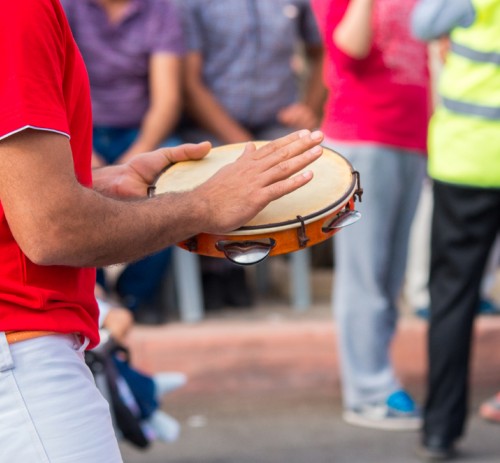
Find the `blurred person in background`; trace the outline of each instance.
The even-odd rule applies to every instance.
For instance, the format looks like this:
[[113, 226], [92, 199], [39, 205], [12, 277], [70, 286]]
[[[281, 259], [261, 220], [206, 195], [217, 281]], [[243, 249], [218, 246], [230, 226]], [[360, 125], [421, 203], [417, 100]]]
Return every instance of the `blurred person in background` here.
[[[61, 0], [73, 33], [83, 57], [90, 77], [93, 118], [93, 166], [97, 167], [111, 164], [125, 163], [137, 154], [163, 147], [180, 145], [181, 140], [174, 132], [180, 113], [181, 101], [180, 79], [181, 57], [184, 51], [184, 44], [181, 25], [173, 3], [167, 0]], [[169, 265], [171, 253], [169, 249], [123, 267], [115, 282], [106, 277], [103, 270], [98, 271], [98, 281], [110, 293], [118, 294], [126, 306], [133, 311], [137, 319], [150, 322], [161, 322], [161, 286]]]
[[[269, 140], [300, 128], [313, 129], [318, 126], [324, 91], [321, 81], [322, 47], [320, 38], [308, 0], [221, 0], [208, 2], [203, 0], [177, 0], [183, 17], [184, 31], [188, 50], [184, 62], [186, 117], [182, 125], [182, 138], [189, 142], [210, 140], [213, 146], [257, 140]], [[244, 307], [253, 305], [253, 296], [247, 283], [244, 269], [224, 260], [202, 256], [201, 263], [204, 298], [207, 309], [217, 309], [223, 306]], [[296, 75], [296, 66], [299, 55], [305, 58], [305, 66], [301, 75]]]
[[325, 134], [325, 145], [345, 156], [359, 172], [365, 194], [359, 208], [363, 219], [346, 233], [335, 236], [335, 275], [333, 293], [333, 307], [338, 333], [345, 421], [353, 425], [388, 430], [417, 430], [421, 424], [420, 409], [398, 378], [391, 360], [390, 347], [398, 321], [398, 300], [404, 276], [409, 235], [425, 172], [427, 128], [431, 101], [427, 46], [410, 35], [410, 16], [415, 0], [312, 0], [327, 52], [324, 76], [330, 94], [325, 106], [322, 128]]
[[[417, 317], [428, 320], [430, 299], [428, 286], [429, 274], [431, 221], [433, 204], [432, 195], [432, 180], [427, 177], [424, 182], [416, 214], [412, 226], [409, 249], [408, 263], [405, 280], [405, 299]], [[499, 235], [490, 255], [481, 286], [479, 303], [477, 309], [477, 315], [500, 315], [500, 309], [493, 293], [496, 276], [500, 262], [500, 237]], [[436, 87], [442, 67], [449, 50], [450, 41], [448, 36], [443, 36], [430, 43], [430, 57], [434, 99], [436, 104], [439, 99]]]
[[[132, 418], [137, 420], [137, 424], [148, 441], [158, 440], [168, 443], [178, 440], [181, 427], [178, 421], [160, 408], [165, 395], [183, 387], [187, 380], [186, 376], [180, 372], [160, 372], [150, 375], [136, 368], [133, 364], [133, 354], [129, 350], [129, 337], [134, 324], [133, 316], [128, 308], [122, 306], [107, 295], [103, 288], [97, 284], [95, 293], [99, 309], [100, 345], [93, 351], [104, 360], [97, 372], [109, 367], [104, 357], [108, 356], [115, 370], [114, 375], [106, 376], [108, 380], [114, 381], [118, 386], [118, 394], [122, 394], [123, 402], [128, 404]], [[119, 438], [121, 424], [119, 414], [113, 413], [113, 420], [115, 429]], [[109, 387], [102, 391], [112, 408], [115, 403], [109, 398]], [[85, 356], [93, 372], [92, 363], [93, 356]]]
[[500, 228], [500, 95], [498, 91], [500, 80], [500, 1], [494, 0], [420, 0], [413, 13], [412, 28], [415, 35], [423, 40], [432, 40], [449, 35], [450, 43], [439, 85], [440, 102], [431, 121], [429, 131], [429, 174], [433, 181], [433, 194], [434, 206], [432, 220], [430, 273], [430, 321], [428, 345], [429, 374], [423, 431], [419, 453], [423, 460], [436, 461], [452, 458], [456, 454], [455, 444], [465, 431], [469, 390], [469, 376], [473, 323], [479, 302], [481, 282], [487, 262]]

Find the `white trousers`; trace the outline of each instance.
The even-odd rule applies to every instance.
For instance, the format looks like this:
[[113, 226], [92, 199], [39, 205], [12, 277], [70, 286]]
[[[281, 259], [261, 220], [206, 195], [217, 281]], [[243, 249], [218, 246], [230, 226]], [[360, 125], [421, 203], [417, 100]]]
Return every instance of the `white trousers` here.
[[84, 360], [80, 342], [75, 335], [60, 335], [46, 336], [8, 345], [4, 332], [0, 332], [0, 453], [2, 462], [57, 463], [117, 463], [122, 461], [112, 425], [109, 406], [95, 386], [94, 379]]

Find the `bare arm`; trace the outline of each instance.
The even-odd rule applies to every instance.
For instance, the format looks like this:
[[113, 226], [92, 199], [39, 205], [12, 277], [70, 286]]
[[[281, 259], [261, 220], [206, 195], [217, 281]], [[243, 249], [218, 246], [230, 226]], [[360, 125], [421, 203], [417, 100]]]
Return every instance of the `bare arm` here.
[[155, 149], [173, 129], [178, 119], [180, 111], [180, 75], [181, 61], [179, 57], [171, 54], [159, 53], [151, 57], [149, 68], [149, 79], [150, 105], [142, 121], [138, 137], [129, 149], [118, 159], [119, 164], [126, 162], [133, 156]]
[[185, 58], [184, 62], [185, 70], [184, 69], [185, 80], [186, 102], [187, 108], [192, 117], [204, 128], [215, 135], [224, 144], [248, 141], [252, 140], [252, 134], [231, 117], [223, 107], [218, 102], [210, 90], [204, 83], [202, 77], [203, 58], [199, 52], [189, 52]]
[[[225, 167], [205, 183], [191, 192], [161, 195], [151, 199], [116, 199], [80, 185], [75, 177], [69, 141], [66, 137], [52, 132], [26, 130], [0, 141], [0, 196], [7, 220], [14, 237], [23, 251], [32, 261], [41, 265], [101, 266], [138, 259], [202, 231], [220, 233], [235, 229], [247, 222], [271, 201], [291, 192], [308, 182], [313, 177], [310, 172], [293, 176], [321, 155], [321, 147], [314, 148], [322, 141], [322, 133], [297, 132], [277, 140], [257, 150], [249, 143], [244, 154], [233, 163]], [[102, 191], [130, 197], [130, 184], [137, 190], [142, 178], [142, 187], [150, 181], [147, 176], [154, 173], [151, 161], [142, 173], [146, 157], [136, 158], [129, 164], [102, 169], [104, 173], [96, 175], [96, 187]], [[159, 150], [151, 154], [159, 165], [167, 166], [170, 157], [179, 158], [189, 155], [182, 146], [172, 150]], [[209, 144], [191, 146], [190, 157], [199, 158], [206, 154]], [[249, 181], [241, 183], [242, 172]]]
[[342, 51], [353, 58], [358, 59], [363, 59], [367, 57], [371, 49], [372, 43], [372, 16], [374, 0], [351, 0], [344, 16], [336, 28], [333, 34], [333, 40], [336, 46]]

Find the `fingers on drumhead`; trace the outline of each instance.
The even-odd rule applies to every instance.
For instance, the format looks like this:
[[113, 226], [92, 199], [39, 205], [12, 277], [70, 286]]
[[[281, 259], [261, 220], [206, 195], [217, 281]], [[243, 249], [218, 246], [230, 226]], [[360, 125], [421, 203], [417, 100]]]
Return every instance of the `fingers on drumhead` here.
[[313, 171], [308, 170], [298, 174], [277, 182], [270, 184], [268, 192], [269, 194], [268, 201], [272, 201], [280, 198], [294, 191], [303, 186], [310, 181], [313, 177]]
[[305, 141], [305, 137], [307, 137], [311, 133], [308, 129], [304, 129], [299, 131], [293, 132], [283, 137], [270, 141], [264, 145], [260, 147], [257, 151], [258, 156], [255, 158], [259, 159], [270, 155], [275, 153], [284, 148], [286, 148], [300, 140]]

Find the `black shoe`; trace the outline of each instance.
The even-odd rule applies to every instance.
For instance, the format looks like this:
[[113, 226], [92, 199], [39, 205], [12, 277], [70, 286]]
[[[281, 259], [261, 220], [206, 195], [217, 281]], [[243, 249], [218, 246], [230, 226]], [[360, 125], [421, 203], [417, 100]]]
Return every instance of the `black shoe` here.
[[436, 435], [429, 436], [425, 436], [422, 443], [417, 449], [417, 455], [424, 461], [432, 462], [435, 461], [444, 461], [452, 459], [456, 454], [454, 447], [454, 442]]

